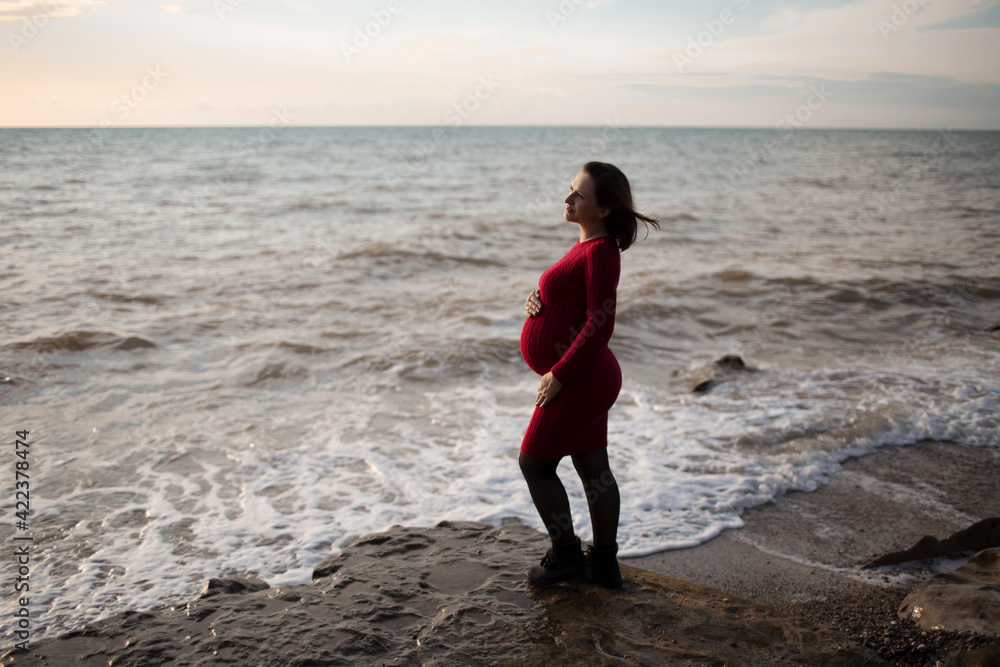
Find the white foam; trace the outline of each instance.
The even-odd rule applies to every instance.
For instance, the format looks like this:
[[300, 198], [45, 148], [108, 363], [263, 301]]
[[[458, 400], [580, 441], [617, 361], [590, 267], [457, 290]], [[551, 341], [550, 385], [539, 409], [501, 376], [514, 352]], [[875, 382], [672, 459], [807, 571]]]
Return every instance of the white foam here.
[[[332, 406], [312, 438], [266, 451], [258, 446], [226, 445], [225, 437], [209, 438], [216, 448], [168, 441], [152, 447], [135, 472], [139, 483], [88, 490], [38, 502], [36, 522], [57, 521], [60, 514], [108, 505], [108, 515], [74, 523], [60, 539], [42, 548], [32, 576], [46, 583], [35, 596], [36, 638], [123, 609], [142, 609], [191, 599], [207, 578], [249, 572], [276, 586], [307, 582], [316, 563], [354, 538], [398, 524], [431, 525], [443, 520], [479, 520], [497, 524], [512, 516], [542, 530], [515, 459], [530, 412], [536, 380], [528, 373], [511, 382], [477, 383], [417, 394], [391, 387]], [[1000, 410], [1000, 387], [983, 381], [944, 380], [931, 392], [924, 381], [895, 382], [891, 399], [877, 392], [858, 395], [851, 411], [836, 393], [806, 409], [786, 394], [719, 390], [703, 398], [626, 384], [612, 415], [609, 434], [611, 463], [621, 488], [620, 554], [628, 557], [700, 544], [726, 529], [741, 527], [743, 510], [775, 499], [790, 490], [813, 490], [836, 472], [846, 457], [931, 438], [998, 447], [995, 416]], [[580, 537], [591, 537], [586, 501], [571, 464], [561, 466]], [[792, 378], [805, 392], [825, 393], [845, 376], [828, 371]], [[191, 467], [162, 465], [179, 457], [197, 462]], [[145, 516], [145, 525], [129, 525], [128, 517]]]

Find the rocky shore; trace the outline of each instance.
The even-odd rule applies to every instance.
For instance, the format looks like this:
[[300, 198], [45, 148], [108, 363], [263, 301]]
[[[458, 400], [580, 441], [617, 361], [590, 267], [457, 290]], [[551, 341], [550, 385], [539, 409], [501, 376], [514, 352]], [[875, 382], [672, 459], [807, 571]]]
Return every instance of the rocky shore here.
[[[696, 548], [623, 561], [624, 589], [611, 591], [586, 582], [536, 590], [525, 583], [524, 572], [548, 546], [546, 536], [516, 521], [499, 526], [469, 522], [445, 522], [433, 527], [399, 527], [363, 538], [317, 565], [310, 584], [273, 588], [253, 577], [209, 580], [200, 596], [185, 605], [115, 615], [21, 651], [8, 651], [0, 660], [3, 665], [157, 666], [258, 665], [306, 666], [337, 665], [895, 665], [987, 666], [1000, 664], [996, 595], [1000, 596], [1000, 551], [985, 549], [963, 569], [930, 577], [940, 561], [918, 561], [862, 571], [858, 566], [884, 553], [903, 550], [930, 533], [945, 538], [998, 506], [997, 474], [1000, 457], [995, 451], [931, 443], [906, 452], [888, 450], [847, 464], [828, 486], [811, 494], [790, 494], [774, 504], [747, 512], [747, 526]], [[939, 599], [946, 599], [947, 628], [929, 611]]]
[[517, 522], [498, 527], [480, 523], [443, 523], [431, 528], [394, 528], [362, 539], [316, 567], [312, 584], [277, 588], [252, 580], [212, 580], [199, 598], [182, 607], [120, 614], [34, 647], [30, 652], [4, 655], [3, 665], [242, 665], [305, 665], [636, 664], [880, 665], [879, 656], [833, 629], [691, 583], [625, 566], [625, 589], [616, 592], [590, 584], [565, 585], [543, 590], [531, 589], [524, 581], [524, 571], [547, 546], [544, 535]]

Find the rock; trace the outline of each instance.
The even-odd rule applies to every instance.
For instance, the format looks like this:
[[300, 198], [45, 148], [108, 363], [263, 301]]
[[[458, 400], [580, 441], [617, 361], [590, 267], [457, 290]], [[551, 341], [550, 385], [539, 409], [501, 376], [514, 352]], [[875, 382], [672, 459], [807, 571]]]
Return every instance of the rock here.
[[597, 664], [884, 665], [875, 653], [808, 618], [797, 618], [705, 587], [623, 565], [625, 587], [614, 591], [591, 584], [562, 585], [540, 590], [528, 586], [523, 573], [548, 547], [548, 537], [518, 522], [499, 526], [468, 522], [444, 522], [433, 528], [398, 528], [363, 538], [316, 566], [312, 583], [270, 589], [260, 580], [220, 579], [205, 586], [208, 593], [184, 606], [118, 614], [62, 636], [34, 643], [27, 652], [9, 651], [0, 661], [4, 665], [275, 665], [488, 664], [492, 665]]
[[216, 578], [208, 579], [200, 594], [201, 599], [220, 594], [235, 594], [258, 591], [266, 589], [270, 587], [267, 583], [260, 579], [249, 577], [246, 578], [238, 577], [224, 579]]
[[725, 355], [714, 362], [715, 366], [721, 369], [728, 370], [748, 370], [748, 369], [741, 357], [737, 355]]
[[901, 618], [909, 618], [925, 629], [940, 629], [989, 635], [1000, 635], [1000, 547], [981, 551], [954, 572], [935, 575], [927, 584], [910, 594], [903, 600], [898, 613]]
[[986, 646], [977, 649], [956, 651], [949, 655], [942, 665], [942, 667], [997, 667], [1000, 663], [1000, 639]]
[[714, 361], [712, 365], [700, 372], [692, 385], [691, 391], [695, 393], [706, 393], [723, 381], [737, 373], [746, 372], [754, 372], [755, 369], [748, 367], [739, 355], [726, 355]]
[[925, 536], [907, 550], [887, 554], [872, 560], [862, 565], [861, 570], [892, 565], [911, 561], [937, 558], [948, 555], [968, 551], [978, 551], [1000, 546], [1000, 518], [992, 517], [978, 522], [966, 529], [957, 532], [942, 541], [930, 536]]

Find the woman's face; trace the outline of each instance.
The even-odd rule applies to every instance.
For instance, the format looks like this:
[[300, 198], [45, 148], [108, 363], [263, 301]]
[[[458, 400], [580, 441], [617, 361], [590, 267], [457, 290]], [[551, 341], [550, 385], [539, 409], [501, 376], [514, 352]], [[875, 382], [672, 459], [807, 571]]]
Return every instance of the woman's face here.
[[585, 225], [593, 225], [608, 215], [610, 209], [598, 206], [594, 191], [594, 185], [590, 176], [582, 170], [577, 175], [571, 185], [571, 192], [564, 201], [566, 205], [564, 217], [567, 221]]

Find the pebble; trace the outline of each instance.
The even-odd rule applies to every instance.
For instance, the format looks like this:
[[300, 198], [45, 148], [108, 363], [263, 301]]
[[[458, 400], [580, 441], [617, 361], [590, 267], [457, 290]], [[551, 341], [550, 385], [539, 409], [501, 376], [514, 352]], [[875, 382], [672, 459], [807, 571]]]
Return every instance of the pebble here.
[[904, 593], [886, 591], [881, 594], [860, 591], [835, 599], [829, 599], [821, 606], [803, 603], [799, 608], [803, 615], [836, 627], [860, 644], [868, 647], [896, 667], [914, 665], [942, 667], [947, 657], [955, 651], [975, 649], [991, 643], [995, 638], [968, 632], [952, 632], [941, 630], [925, 631], [909, 619], [901, 619], [895, 614]]

